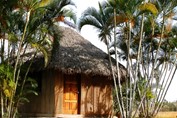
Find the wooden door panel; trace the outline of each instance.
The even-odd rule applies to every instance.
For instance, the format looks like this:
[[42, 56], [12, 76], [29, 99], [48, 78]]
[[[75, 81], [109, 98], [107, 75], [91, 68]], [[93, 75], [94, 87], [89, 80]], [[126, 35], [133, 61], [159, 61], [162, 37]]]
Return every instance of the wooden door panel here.
[[70, 104], [66, 102], [64, 104], [64, 110], [70, 109], [69, 108], [69, 106]]
[[63, 113], [66, 114], [77, 114], [78, 110], [78, 86], [77, 81], [72, 81], [74, 80], [70, 81], [69, 79], [66, 79], [64, 83], [64, 90], [63, 109], [64, 110]]

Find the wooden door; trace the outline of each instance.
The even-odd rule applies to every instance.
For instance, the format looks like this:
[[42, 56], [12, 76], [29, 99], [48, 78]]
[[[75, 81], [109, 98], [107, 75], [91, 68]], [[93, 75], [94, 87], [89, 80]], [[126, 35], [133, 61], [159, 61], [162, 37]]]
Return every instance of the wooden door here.
[[78, 93], [79, 95], [78, 88], [78, 83], [76, 78], [65, 78], [64, 85], [64, 91], [63, 106], [63, 113], [66, 114], [77, 114], [78, 112]]

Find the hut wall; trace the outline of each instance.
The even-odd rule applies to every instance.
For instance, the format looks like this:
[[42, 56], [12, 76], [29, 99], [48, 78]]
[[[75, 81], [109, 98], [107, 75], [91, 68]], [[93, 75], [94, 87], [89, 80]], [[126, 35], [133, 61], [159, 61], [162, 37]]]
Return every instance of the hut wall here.
[[38, 96], [33, 95], [29, 95], [28, 97], [30, 101], [29, 103], [26, 103], [20, 107], [20, 111], [23, 115], [28, 116], [52, 116], [54, 113], [54, 86], [53, 88], [54, 84], [54, 81], [50, 81], [53, 79], [54, 72], [50, 70], [46, 71], [48, 72], [43, 72], [41, 80], [42, 82], [40, 90], [38, 93]]
[[[64, 76], [65, 76], [62, 72], [50, 70], [43, 72], [42, 79], [41, 91], [38, 96], [31, 95], [29, 99], [32, 102], [24, 104], [21, 108], [21, 113], [25, 114], [25, 116], [38, 116], [43, 117], [43, 116], [47, 117], [56, 116], [60, 114], [63, 114], [63, 102]], [[112, 88], [112, 81], [107, 79], [106, 77], [100, 76], [96, 76], [92, 77], [87, 75], [81, 75], [80, 78], [80, 84], [81, 84], [80, 88], [79, 103], [80, 106], [78, 107], [79, 112], [78, 113], [83, 115], [86, 116], [112, 116], [113, 107]], [[71, 79], [77, 75], [70, 75]]]
[[63, 80], [64, 76], [61, 72], [59, 72], [55, 71], [56, 74], [55, 75], [54, 80], [55, 78], [54, 85], [55, 83], [54, 89], [55, 103], [55, 115], [60, 114], [62, 114], [63, 111], [62, 110], [63, 106], [62, 108], [63, 104], [63, 93], [64, 79]]
[[86, 116], [110, 116], [112, 115], [113, 107], [112, 88], [112, 81], [109, 80], [105, 77], [97, 76], [91, 77], [86, 75], [82, 75], [81, 80], [81, 114], [85, 115]]

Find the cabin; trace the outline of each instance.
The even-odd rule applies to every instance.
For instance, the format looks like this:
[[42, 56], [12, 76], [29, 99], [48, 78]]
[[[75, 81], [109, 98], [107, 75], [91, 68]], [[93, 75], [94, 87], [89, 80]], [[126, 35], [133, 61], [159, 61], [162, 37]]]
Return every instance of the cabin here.
[[[56, 46], [55, 52], [51, 55], [51, 60], [47, 67], [41, 66], [44, 61], [43, 56], [38, 56], [34, 61], [32, 65], [31, 76], [35, 77], [38, 82], [39, 86], [38, 91], [38, 96], [33, 95], [29, 95], [28, 97], [30, 101], [29, 103], [26, 103], [20, 106], [20, 113], [25, 117], [66, 117], [76, 116], [81, 118], [86, 117], [111, 117], [114, 115], [113, 104], [113, 93], [112, 95], [113, 87], [113, 81], [111, 71], [109, 64], [108, 55], [104, 52], [96, 47], [87, 40], [83, 38], [80, 34], [72, 29], [65, 27], [58, 27], [62, 33], [62, 37], [58, 46]], [[120, 70], [121, 78], [125, 77], [126, 70], [120, 63]]]

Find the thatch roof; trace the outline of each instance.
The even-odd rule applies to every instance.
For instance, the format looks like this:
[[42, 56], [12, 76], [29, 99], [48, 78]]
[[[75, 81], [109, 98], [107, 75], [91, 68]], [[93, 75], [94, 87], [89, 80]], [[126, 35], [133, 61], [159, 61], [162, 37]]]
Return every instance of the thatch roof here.
[[[57, 54], [53, 55], [55, 61], [50, 61], [48, 67], [47, 65], [47, 69], [54, 69], [59, 70], [65, 73], [70, 74], [79, 73], [95, 75], [111, 76], [110, 66], [109, 64], [108, 55], [104, 52], [98, 48], [96, 47], [87, 40], [83, 38], [80, 34], [73, 30], [69, 28], [65, 27], [59, 27], [59, 28], [62, 32], [62, 39], [60, 40], [60, 44], [57, 48]], [[44, 63], [40, 60], [44, 57], [39, 57], [33, 62], [38, 64], [40, 63]], [[120, 66], [122, 75], [125, 75], [125, 69], [121, 64]]]

